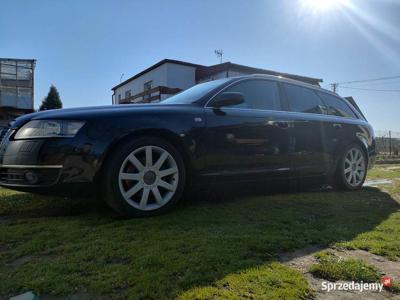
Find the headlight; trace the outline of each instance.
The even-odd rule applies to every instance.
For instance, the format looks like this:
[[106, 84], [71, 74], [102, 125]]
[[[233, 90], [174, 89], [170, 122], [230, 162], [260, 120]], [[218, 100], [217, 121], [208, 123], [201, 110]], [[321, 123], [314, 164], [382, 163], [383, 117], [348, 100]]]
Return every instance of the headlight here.
[[60, 137], [74, 137], [80, 129], [85, 123], [84, 121], [57, 120], [56, 120], [32, 120], [20, 128], [15, 135], [15, 139], [41, 138]]

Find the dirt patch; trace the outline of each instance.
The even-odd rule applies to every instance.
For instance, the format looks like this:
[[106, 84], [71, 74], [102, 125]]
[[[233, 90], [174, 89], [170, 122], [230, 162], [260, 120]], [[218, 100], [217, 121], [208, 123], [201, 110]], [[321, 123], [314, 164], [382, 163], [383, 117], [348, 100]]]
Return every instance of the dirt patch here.
[[16, 268], [29, 262], [33, 260], [34, 258], [35, 257], [31, 256], [27, 255], [29, 256], [24, 256], [16, 259], [7, 265], [12, 267], [15, 268]]
[[386, 169], [388, 170], [397, 171], [395, 170], [400, 170], [400, 166], [398, 165], [396, 166], [387, 166]]
[[392, 184], [393, 182], [392, 180], [386, 179], [375, 179], [373, 180], [367, 180], [364, 182], [364, 186], [368, 186], [375, 187], [382, 185]]
[[[336, 255], [343, 258], [353, 258], [360, 259], [376, 267], [381, 272], [382, 276], [385, 275], [393, 277], [395, 281], [400, 280], [400, 262], [391, 261], [383, 257], [361, 250], [354, 250], [336, 249], [317, 247], [306, 247], [306, 248], [283, 254], [279, 257], [281, 262], [288, 266], [296, 269], [303, 273], [310, 285], [316, 291], [316, 299], [333, 299], [369, 299], [373, 300], [388, 299], [400, 299], [400, 295], [396, 295], [386, 290], [380, 292], [362, 291], [364, 292], [350, 291], [331, 291], [329, 292], [322, 290], [322, 282], [327, 280], [315, 277], [308, 271], [311, 266], [318, 262], [314, 255], [321, 250], [327, 250], [331, 251]], [[338, 281], [339, 283], [344, 281]]]
[[377, 269], [381, 271], [382, 275], [386, 275], [392, 277], [398, 282], [400, 279], [400, 262], [391, 261], [381, 256], [373, 254], [363, 250], [345, 250], [339, 249], [335, 251], [338, 255], [344, 258], [351, 258], [349, 257], [361, 259], [369, 264], [374, 265]]
[[11, 262], [4, 264], [7, 266], [13, 268], [17, 268], [23, 265], [36, 260], [44, 260], [48, 261], [49, 260], [53, 260], [57, 258], [57, 256], [53, 255], [48, 255], [44, 257], [43, 256], [41, 257], [29, 255], [28, 255], [17, 258]]
[[77, 293], [67, 296], [55, 296], [41, 295], [40, 298], [42, 300], [102, 300], [111, 299], [108, 297], [103, 295], [99, 295], [87, 293]]

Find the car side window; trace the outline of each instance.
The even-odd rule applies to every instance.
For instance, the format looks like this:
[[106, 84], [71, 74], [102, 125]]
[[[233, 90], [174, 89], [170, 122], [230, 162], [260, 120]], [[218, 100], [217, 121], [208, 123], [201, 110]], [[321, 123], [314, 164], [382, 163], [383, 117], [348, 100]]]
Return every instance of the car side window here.
[[314, 90], [308, 88], [290, 84], [285, 83], [284, 86], [286, 93], [289, 107], [291, 111], [295, 112], [310, 113], [319, 114], [323, 114], [323, 104], [321, 100], [315, 92]]
[[238, 105], [228, 106], [230, 107], [251, 109], [272, 110], [281, 110], [281, 106], [280, 101], [278, 84], [274, 81], [262, 80], [251, 80], [247, 81], [241, 82], [233, 86], [227, 88], [224, 92], [237, 92], [242, 94], [244, 98], [244, 102]]
[[332, 95], [326, 93], [318, 92], [319, 95], [325, 103], [327, 107], [328, 113], [328, 114], [338, 116], [352, 118], [357, 118], [356, 114], [351, 109], [348, 104], [347, 104], [341, 99]]

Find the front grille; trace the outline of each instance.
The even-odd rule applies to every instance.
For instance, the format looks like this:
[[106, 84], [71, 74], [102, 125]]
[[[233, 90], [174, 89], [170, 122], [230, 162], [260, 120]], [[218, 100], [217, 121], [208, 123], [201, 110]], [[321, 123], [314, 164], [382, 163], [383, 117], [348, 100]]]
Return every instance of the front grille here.
[[9, 184], [19, 184], [23, 183], [25, 176], [25, 171], [23, 170], [15, 169], [13, 170], [0, 168], [0, 181]]

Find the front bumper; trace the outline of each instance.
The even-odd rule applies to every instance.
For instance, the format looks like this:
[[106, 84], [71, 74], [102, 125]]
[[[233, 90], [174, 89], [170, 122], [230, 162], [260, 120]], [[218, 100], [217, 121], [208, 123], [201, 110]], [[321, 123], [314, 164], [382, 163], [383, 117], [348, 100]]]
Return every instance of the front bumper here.
[[34, 165], [0, 165], [0, 183], [1, 185], [10, 187], [15, 186], [51, 186], [57, 184], [59, 180], [63, 166], [61, 165], [47, 165], [49, 166], [41, 165], [42, 166]]
[[97, 160], [98, 156], [93, 149], [93, 145], [88, 142], [84, 135], [73, 138], [36, 139], [24, 140], [16, 140], [12, 137], [15, 135], [15, 130], [8, 130], [8, 132], [4, 135], [0, 145], [0, 185], [11, 189], [31, 191], [47, 190], [57, 191], [58, 187], [73, 186], [82, 186], [93, 185], [97, 168]]

